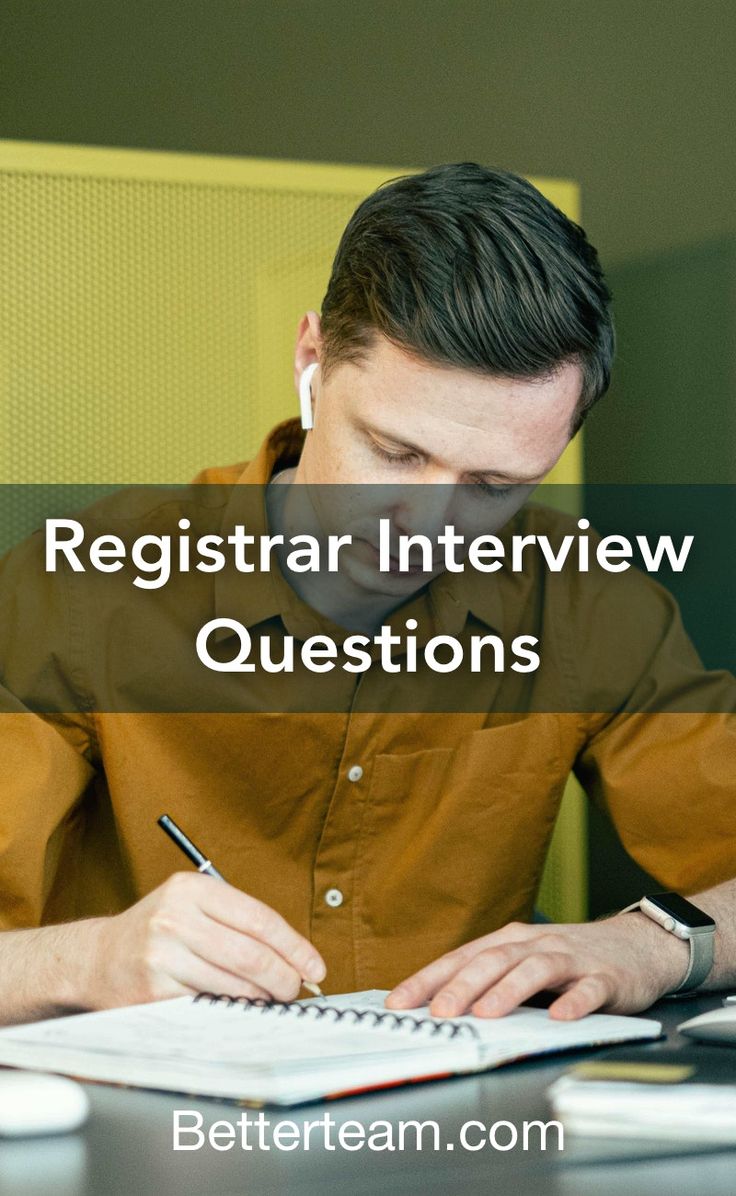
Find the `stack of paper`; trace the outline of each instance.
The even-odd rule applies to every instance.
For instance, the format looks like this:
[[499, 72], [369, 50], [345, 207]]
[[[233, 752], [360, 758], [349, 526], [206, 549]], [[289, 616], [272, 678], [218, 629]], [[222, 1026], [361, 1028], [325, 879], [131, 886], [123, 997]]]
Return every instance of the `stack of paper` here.
[[621, 1137], [675, 1138], [685, 1141], [736, 1142], [736, 1053], [720, 1046], [627, 1050], [603, 1059], [581, 1064], [554, 1083], [548, 1092], [555, 1115], [570, 1132]]

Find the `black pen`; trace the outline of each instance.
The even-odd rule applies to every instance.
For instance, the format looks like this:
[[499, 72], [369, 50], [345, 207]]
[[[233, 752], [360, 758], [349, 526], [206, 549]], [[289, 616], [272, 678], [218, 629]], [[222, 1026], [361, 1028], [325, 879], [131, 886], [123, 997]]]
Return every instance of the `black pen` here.
[[164, 814], [157, 820], [158, 824], [187, 857], [197, 868], [199, 872], [209, 875], [217, 879], [224, 880], [223, 876], [217, 870], [210, 861], [196, 846], [173, 820], [168, 815]]
[[[158, 824], [177, 846], [196, 867], [199, 872], [224, 881], [224, 878], [211, 862], [196, 846], [181, 829], [168, 815], [164, 814], [157, 819]], [[316, 996], [320, 997], [324, 995], [319, 986], [301, 978], [303, 987]]]

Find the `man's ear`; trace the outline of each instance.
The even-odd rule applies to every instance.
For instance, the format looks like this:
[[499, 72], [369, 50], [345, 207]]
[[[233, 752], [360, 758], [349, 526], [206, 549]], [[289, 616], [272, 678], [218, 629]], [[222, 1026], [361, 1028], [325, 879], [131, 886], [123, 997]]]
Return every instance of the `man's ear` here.
[[308, 311], [302, 317], [298, 325], [294, 357], [294, 382], [295, 388], [298, 392], [301, 375], [306, 367], [312, 363], [321, 361], [322, 349], [321, 322], [319, 314], [315, 311]]

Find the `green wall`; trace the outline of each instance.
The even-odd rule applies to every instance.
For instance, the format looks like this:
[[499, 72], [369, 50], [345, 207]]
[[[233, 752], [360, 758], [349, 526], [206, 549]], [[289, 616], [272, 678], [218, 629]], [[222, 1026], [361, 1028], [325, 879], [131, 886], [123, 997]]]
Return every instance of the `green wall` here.
[[586, 463], [588, 478], [599, 482], [702, 483], [736, 482], [736, 245], [736, 236], [657, 254], [648, 254], [613, 266], [608, 275], [614, 296], [618, 342], [616, 367], [611, 391], [591, 415], [587, 428]]
[[[590, 417], [586, 433], [586, 471], [589, 481], [631, 483], [619, 504], [615, 529], [604, 525], [610, 518], [610, 501], [605, 490], [588, 489], [586, 509], [595, 527], [635, 534], [646, 520], [659, 517], [662, 527], [672, 526], [672, 490], [651, 483], [679, 483], [683, 488], [675, 498], [693, 522], [687, 530], [707, 536], [703, 518], [711, 522], [710, 541], [722, 546], [721, 560], [733, 559], [734, 541], [733, 505], [720, 490], [707, 493], [698, 483], [736, 483], [736, 239], [725, 238], [664, 253], [648, 254], [613, 267], [610, 273], [616, 312], [618, 342], [617, 365], [611, 392]], [[732, 569], [718, 563], [715, 549], [705, 570], [683, 576], [671, 587], [681, 606], [686, 626], [708, 668], [728, 667], [735, 671]], [[639, 893], [659, 887], [628, 859], [606, 819], [594, 809], [589, 818], [589, 897], [593, 915], [624, 905]]]
[[472, 158], [528, 173], [576, 177], [583, 185], [586, 225], [609, 265], [735, 233], [733, 123], [736, 100], [736, 7], [728, 0], [401, 0], [272, 0], [115, 0], [5, 0], [0, 8], [0, 135], [9, 137], [289, 158], [403, 165]]

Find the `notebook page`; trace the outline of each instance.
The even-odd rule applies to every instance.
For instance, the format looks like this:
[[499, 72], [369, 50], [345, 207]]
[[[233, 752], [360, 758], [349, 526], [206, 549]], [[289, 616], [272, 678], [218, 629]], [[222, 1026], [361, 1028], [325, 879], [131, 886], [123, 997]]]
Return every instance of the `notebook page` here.
[[263, 1009], [180, 998], [168, 1001], [61, 1018], [0, 1030], [0, 1063], [146, 1087], [236, 1098], [291, 1103], [348, 1088], [454, 1071], [456, 1063], [462, 1071], [477, 1066], [477, 1049], [474, 1039], [454, 1043], [444, 1037], [355, 1024], [326, 1017], [298, 1016], [296, 1010]]
[[287, 1011], [253, 1009], [224, 1002], [194, 1001], [187, 997], [96, 1013], [76, 1015], [15, 1027], [0, 1032], [0, 1058], [5, 1056], [13, 1043], [42, 1046], [54, 1046], [76, 1051], [140, 1057], [152, 1060], [198, 1060], [217, 1067], [235, 1064], [272, 1065], [276, 1062], [319, 1059], [329, 1056], [391, 1053], [397, 1050], [414, 1051], [426, 1049], [426, 1035], [408, 1035], [393, 1029], [293, 1016]]
[[[571, 1022], [554, 1020], [545, 1009], [522, 1007], [501, 1018], [478, 1018], [467, 1016], [449, 1019], [434, 1019], [439, 1023], [471, 1026], [479, 1041], [479, 1053], [482, 1066], [490, 1066], [531, 1056], [581, 1047], [659, 1037], [662, 1032], [661, 1023], [652, 1019], [618, 1015], [596, 1014]], [[348, 1007], [383, 1010], [387, 990], [368, 990], [359, 993], [327, 998], [330, 1003], [342, 1008]], [[427, 1006], [405, 1012], [417, 1018], [431, 1017]]]
[[[426, 1008], [400, 1014], [385, 1010], [383, 990], [302, 1001], [291, 1008], [267, 1008], [185, 998], [61, 1018], [0, 1030], [0, 1063], [152, 1088], [288, 1104], [347, 1089], [439, 1074], [473, 1071], [532, 1055], [598, 1043], [657, 1036], [660, 1023], [639, 1019], [594, 1015], [574, 1023], [554, 1022], [543, 1010], [521, 1009], [502, 1019], [430, 1019]], [[377, 1026], [370, 1017], [359, 1023], [347, 1011], [368, 1011], [386, 1020]], [[462, 1029], [456, 1037], [450, 1037], [454, 1026]]]

